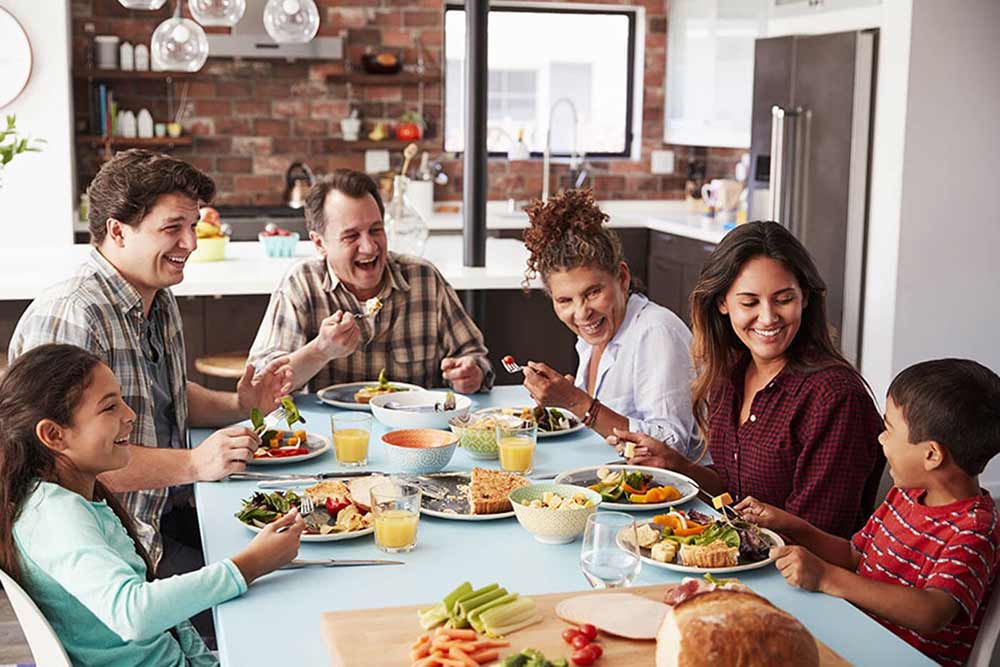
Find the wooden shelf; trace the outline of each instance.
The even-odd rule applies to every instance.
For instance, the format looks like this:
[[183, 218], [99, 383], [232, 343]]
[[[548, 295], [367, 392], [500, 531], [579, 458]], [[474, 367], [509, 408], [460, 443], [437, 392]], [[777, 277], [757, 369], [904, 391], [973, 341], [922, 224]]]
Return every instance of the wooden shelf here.
[[108, 138], [94, 135], [77, 135], [76, 140], [80, 143], [93, 146], [104, 146], [108, 140], [113, 148], [158, 147], [188, 146], [193, 143], [193, 137], [187, 135], [175, 138], [171, 137], [138, 138], [112, 137]]
[[440, 74], [434, 73], [419, 74], [407, 72], [402, 72], [395, 74], [371, 74], [360, 72], [329, 74], [326, 80], [334, 82], [345, 82], [354, 84], [373, 85], [414, 85], [439, 83], [441, 79]]
[[349, 141], [341, 139], [330, 139], [326, 142], [333, 148], [363, 150], [374, 149], [401, 150], [411, 143], [416, 143], [421, 150], [441, 150], [441, 144], [439, 139], [430, 138], [432, 139], [422, 139], [415, 142], [409, 141], [403, 141], [395, 139], [388, 139], [380, 141], [373, 141], [368, 139], [353, 141]]
[[91, 80], [164, 80], [190, 78], [197, 75], [198, 73], [170, 71], [132, 71], [96, 69], [92, 70], [73, 70], [73, 78]]

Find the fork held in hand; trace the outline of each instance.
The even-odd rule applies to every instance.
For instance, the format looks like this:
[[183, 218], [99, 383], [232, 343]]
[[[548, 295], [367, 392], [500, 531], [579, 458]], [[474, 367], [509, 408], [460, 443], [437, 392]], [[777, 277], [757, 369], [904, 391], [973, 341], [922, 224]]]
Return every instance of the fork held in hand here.
[[524, 368], [523, 366], [517, 364], [514, 360], [512, 356], [506, 354], [501, 360], [502, 364], [504, 368], [507, 372], [512, 374], [520, 372], [523, 372]]

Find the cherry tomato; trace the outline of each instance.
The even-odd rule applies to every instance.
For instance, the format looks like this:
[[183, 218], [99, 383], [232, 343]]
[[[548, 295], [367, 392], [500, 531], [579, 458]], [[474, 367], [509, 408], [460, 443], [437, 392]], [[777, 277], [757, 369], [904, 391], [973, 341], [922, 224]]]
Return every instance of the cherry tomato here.
[[502, 361], [506, 363], [513, 363], [513, 357], [509, 355], [507, 355], [503, 357]]
[[578, 665], [583, 666], [590, 665], [597, 659], [591, 650], [589, 645], [586, 647], [578, 650], [573, 653], [571, 659], [574, 665]]
[[586, 636], [579, 632], [572, 640], [571, 645], [576, 649], [582, 649], [590, 644], [590, 640]]
[[586, 648], [594, 654], [595, 660], [600, 658], [603, 654], [603, 649], [600, 644], [596, 643], [592, 643]]
[[565, 643], [572, 644], [574, 639], [581, 634], [579, 630], [575, 628], [566, 628], [562, 633], [562, 637]]
[[598, 634], [598, 630], [594, 625], [587, 623], [579, 627], [579, 631], [591, 641], [595, 640]]

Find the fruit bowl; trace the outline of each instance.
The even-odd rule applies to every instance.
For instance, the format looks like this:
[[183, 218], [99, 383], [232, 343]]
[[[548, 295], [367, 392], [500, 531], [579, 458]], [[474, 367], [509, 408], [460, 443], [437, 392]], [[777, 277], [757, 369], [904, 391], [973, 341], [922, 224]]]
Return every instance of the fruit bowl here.
[[[541, 543], [550, 544], [562, 544], [572, 542], [585, 531], [588, 516], [596, 512], [601, 502], [600, 494], [588, 488], [565, 484], [543, 483], [515, 489], [509, 496], [518, 522]], [[541, 500], [546, 492], [555, 493], [565, 498], [569, 498], [579, 493], [585, 496], [593, 504], [589, 507], [568, 509], [553, 509], [545, 507], [531, 507], [523, 503], [537, 499]]]
[[291, 257], [295, 255], [295, 251], [300, 238], [298, 233], [293, 232], [288, 235], [266, 235], [262, 233], [258, 235], [258, 240], [264, 248], [265, 252], [268, 257]]
[[489, 460], [498, 458], [498, 446], [495, 427], [481, 428], [471, 427], [475, 422], [481, 421], [479, 417], [469, 416], [458, 416], [449, 420], [448, 424], [453, 432], [459, 436], [459, 446], [465, 450], [471, 458]]
[[381, 437], [392, 470], [415, 474], [423, 474], [441, 471], [450, 461], [456, 448], [458, 436], [443, 430], [429, 429], [405, 429], [388, 432]]
[[218, 237], [200, 238], [197, 241], [197, 247], [193, 253], [189, 256], [189, 261], [196, 262], [206, 262], [221, 261], [225, 259], [225, 255], [226, 247], [229, 241], [229, 237], [223, 236]]

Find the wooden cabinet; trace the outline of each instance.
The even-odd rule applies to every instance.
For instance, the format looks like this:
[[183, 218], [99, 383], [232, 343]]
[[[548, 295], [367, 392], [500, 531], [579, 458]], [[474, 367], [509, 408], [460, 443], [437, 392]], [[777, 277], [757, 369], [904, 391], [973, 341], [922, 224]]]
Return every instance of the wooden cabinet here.
[[658, 232], [651, 232], [648, 271], [648, 295], [651, 300], [671, 310], [680, 317], [690, 326], [690, 311], [689, 298], [698, 280], [703, 265], [715, 248], [714, 244]]

